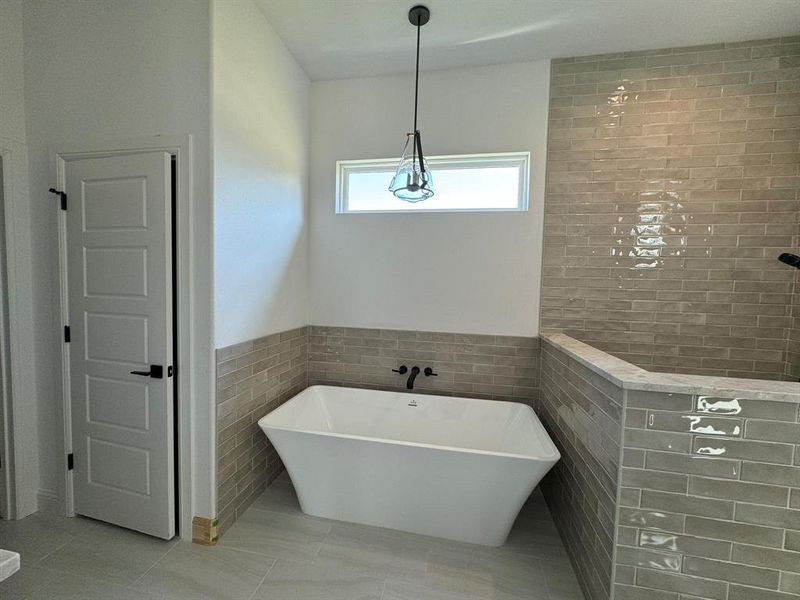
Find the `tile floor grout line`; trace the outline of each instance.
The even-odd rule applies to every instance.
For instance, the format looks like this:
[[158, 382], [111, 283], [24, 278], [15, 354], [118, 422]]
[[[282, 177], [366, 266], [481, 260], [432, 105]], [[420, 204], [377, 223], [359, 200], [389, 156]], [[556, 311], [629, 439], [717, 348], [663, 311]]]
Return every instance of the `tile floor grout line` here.
[[386, 592], [388, 580], [389, 579], [385, 577], [384, 579], [382, 588], [380, 598], [379, 600], [384, 600], [384, 599]]
[[249, 555], [253, 555], [266, 558], [275, 561], [281, 560], [291, 562], [302, 563], [309, 562], [309, 560], [305, 559], [288, 558], [282, 557], [277, 557], [253, 550], [244, 549], [227, 545], [225, 546], [214, 546], [216, 547], [223, 548], [231, 551], [244, 553]]
[[138, 577], [129, 585], [132, 586], [138, 583], [154, 568], [168, 555], [183, 542], [179, 541], [175, 543], [149, 567]]
[[[516, 527], [516, 534], [505, 548], [493, 548], [449, 542], [445, 540], [357, 524], [352, 529], [346, 524], [312, 517], [302, 514], [295, 505], [279, 533], [269, 534], [269, 519], [259, 526], [248, 526], [240, 532], [242, 541], [248, 548], [233, 547], [223, 543], [208, 552], [218, 555], [230, 551], [229, 560], [251, 566], [243, 567], [249, 575], [240, 585], [241, 598], [255, 600], [263, 595], [270, 597], [274, 586], [292, 591], [301, 598], [325, 586], [342, 584], [342, 591], [358, 592], [364, 581], [370, 580], [368, 598], [387, 600], [397, 595], [408, 599], [418, 593], [435, 593], [459, 590], [472, 600], [485, 599], [508, 586], [514, 598], [561, 599], [580, 597], [573, 591], [574, 571], [568, 564], [562, 574], [560, 556], [563, 546], [551, 543], [552, 518], [522, 518]], [[144, 554], [152, 564], [140, 575], [126, 583], [102, 581], [109, 593], [118, 588], [147, 595], [146, 587], [138, 588], [147, 577], [167, 561], [170, 554], [179, 546], [186, 549], [189, 542], [178, 540], [156, 558]], [[285, 581], [275, 582], [269, 579], [279, 560], [294, 563], [299, 570]], [[196, 580], [192, 577], [184, 583], [181, 573], [163, 573], [165, 584], [185, 586]], [[546, 563], [553, 563], [553, 580], [540, 576], [531, 579], [531, 566], [535, 565], [540, 575]], [[226, 560], [213, 560], [210, 566], [211, 575], [225, 570]], [[109, 533], [123, 551], [128, 540], [136, 548], [138, 542], [125, 536], [117, 537]], [[86, 536], [72, 536], [52, 551], [56, 551], [78, 540], [86, 541]], [[341, 579], [333, 574], [343, 562], [349, 574]], [[85, 575], [97, 573], [93, 566], [80, 564]], [[220, 594], [220, 582], [209, 580], [209, 585]], [[542, 507], [531, 505], [530, 516], [538, 515]], [[62, 575], [62, 571], [41, 566], [44, 572]], [[303, 575], [309, 567], [314, 575], [309, 579]], [[280, 505], [285, 499], [282, 495], [272, 499]], [[292, 539], [302, 545], [295, 552]], [[28, 595], [32, 588], [20, 590]], [[265, 514], [254, 507], [254, 513]], [[400, 585], [395, 590], [389, 583]]]
[[273, 559], [272, 565], [267, 569], [267, 571], [256, 586], [254, 590], [249, 597], [248, 600], [255, 600], [256, 595], [267, 578], [277, 563], [278, 559]]
[[43, 566], [42, 563], [45, 559], [51, 556], [56, 552], [60, 550], [70, 543], [76, 540], [76, 536], [73, 535], [70, 539], [57, 546], [33, 562], [33, 566]]

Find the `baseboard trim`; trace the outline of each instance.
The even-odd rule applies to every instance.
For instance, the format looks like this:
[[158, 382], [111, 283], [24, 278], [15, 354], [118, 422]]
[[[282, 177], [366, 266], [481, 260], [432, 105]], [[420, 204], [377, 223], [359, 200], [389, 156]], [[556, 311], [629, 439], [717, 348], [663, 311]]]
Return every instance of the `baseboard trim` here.
[[201, 545], [216, 545], [218, 538], [217, 527], [218, 529], [218, 519], [194, 516], [192, 520], [192, 542]]

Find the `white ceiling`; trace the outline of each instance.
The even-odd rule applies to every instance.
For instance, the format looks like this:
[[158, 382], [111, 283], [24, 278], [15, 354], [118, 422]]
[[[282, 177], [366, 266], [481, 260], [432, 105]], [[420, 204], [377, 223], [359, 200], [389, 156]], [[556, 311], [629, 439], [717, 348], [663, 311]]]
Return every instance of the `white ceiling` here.
[[[422, 68], [428, 70], [523, 61], [536, 59], [706, 44], [794, 35], [800, 34], [800, 0], [421, 0], [431, 11], [431, 21], [422, 30]], [[406, 18], [408, 9], [418, 2], [412, 0], [255, 0], [312, 80], [336, 79], [412, 72], [415, 31]]]

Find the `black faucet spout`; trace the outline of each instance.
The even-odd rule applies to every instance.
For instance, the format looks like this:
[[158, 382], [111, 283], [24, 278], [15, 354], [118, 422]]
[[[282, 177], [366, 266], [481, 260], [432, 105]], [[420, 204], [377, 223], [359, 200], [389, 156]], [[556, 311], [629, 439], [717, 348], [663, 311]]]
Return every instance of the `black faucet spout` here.
[[417, 376], [420, 372], [420, 368], [418, 366], [414, 366], [410, 371], [410, 374], [407, 381], [406, 385], [407, 389], [412, 390], [414, 385], [414, 382]]

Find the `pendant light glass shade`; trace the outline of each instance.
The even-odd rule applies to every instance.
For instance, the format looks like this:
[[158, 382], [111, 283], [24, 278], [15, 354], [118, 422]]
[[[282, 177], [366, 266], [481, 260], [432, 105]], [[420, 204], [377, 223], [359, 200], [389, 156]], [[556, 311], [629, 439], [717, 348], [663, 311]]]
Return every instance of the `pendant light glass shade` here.
[[417, 202], [428, 199], [434, 195], [433, 180], [431, 173], [423, 157], [421, 150], [421, 139], [419, 131], [408, 134], [401, 159], [389, 189], [396, 197], [409, 202]]
[[409, 22], [417, 28], [414, 102], [414, 124], [412, 133], [408, 133], [402, 156], [395, 175], [388, 189], [398, 198], [412, 203], [426, 200], [434, 195], [433, 180], [423, 155], [420, 131], [417, 127], [417, 119], [419, 84], [420, 28], [430, 20], [430, 12], [425, 6], [417, 5], [410, 10], [408, 16]]

